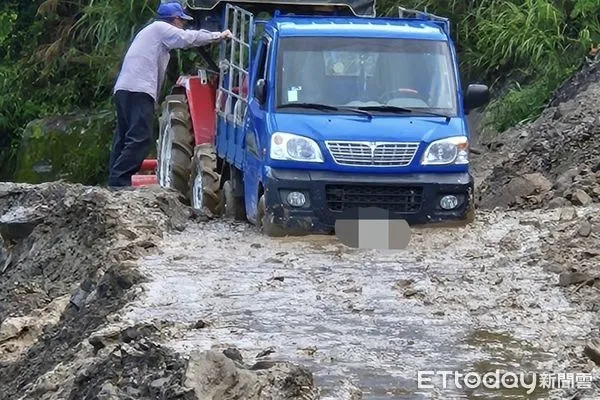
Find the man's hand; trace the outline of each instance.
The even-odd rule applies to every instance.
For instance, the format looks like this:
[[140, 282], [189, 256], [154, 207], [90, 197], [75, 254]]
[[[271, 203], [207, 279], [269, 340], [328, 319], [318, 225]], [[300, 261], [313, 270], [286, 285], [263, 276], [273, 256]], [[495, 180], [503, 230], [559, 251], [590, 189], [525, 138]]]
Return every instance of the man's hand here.
[[232, 34], [228, 28], [227, 30], [223, 31], [220, 36], [221, 40], [232, 38]]

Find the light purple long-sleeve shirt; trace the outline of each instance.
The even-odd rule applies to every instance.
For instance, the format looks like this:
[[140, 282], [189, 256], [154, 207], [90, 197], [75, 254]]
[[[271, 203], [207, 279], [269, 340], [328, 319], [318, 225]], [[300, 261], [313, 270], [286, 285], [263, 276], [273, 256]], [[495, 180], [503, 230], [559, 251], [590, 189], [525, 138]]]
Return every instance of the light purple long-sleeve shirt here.
[[181, 49], [201, 46], [218, 41], [220, 32], [210, 32], [206, 30], [188, 30], [180, 29], [166, 22], [156, 21], [143, 28], [135, 37], [126, 54], [113, 92], [123, 90], [147, 93], [157, 101], [165, 76], [170, 57], [169, 51], [173, 49]]

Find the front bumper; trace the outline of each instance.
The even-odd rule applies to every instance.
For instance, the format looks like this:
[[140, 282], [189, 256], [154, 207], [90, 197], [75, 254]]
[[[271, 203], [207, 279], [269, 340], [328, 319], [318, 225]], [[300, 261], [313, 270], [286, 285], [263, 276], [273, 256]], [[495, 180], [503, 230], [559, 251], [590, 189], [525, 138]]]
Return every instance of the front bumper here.
[[[347, 219], [349, 214], [358, 215], [353, 210], [375, 207], [386, 210], [386, 219], [404, 219], [411, 225], [428, 223], [466, 220], [473, 206], [473, 177], [468, 173], [438, 173], [393, 175], [373, 174], [353, 174], [323, 171], [306, 171], [275, 169], [270, 169], [265, 184], [265, 211], [269, 220], [275, 225], [287, 231], [301, 233], [332, 232], [337, 219]], [[445, 210], [440, 207], [440, 198], [445, 195], [456, 195], [459, 201], [458, 206], [452, 210]], [[291, 192], [303, 192], [307, 202], [301, 207], [292, 207], [287, 200], [287, 195]]]

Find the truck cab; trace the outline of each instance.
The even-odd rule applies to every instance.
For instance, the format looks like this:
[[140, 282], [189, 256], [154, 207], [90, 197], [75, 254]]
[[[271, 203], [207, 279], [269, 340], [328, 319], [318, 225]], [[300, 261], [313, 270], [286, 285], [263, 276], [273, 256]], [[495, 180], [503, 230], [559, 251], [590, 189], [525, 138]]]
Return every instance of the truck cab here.
[[473, 205], [473, 179], [469, 170], [469, 134], [465, 115], [470, 109], [482, 105], [487, 97], [487, 88], [479, 85], [469, 86], [464, 97], [461, 91], [457, 57], [450, 36], [437, 23], [391, 18], [274, 16], [265, 26], [251, 70], [249, 99], [245, 122], [246, 149], [244, 174], [246, 207], [250, 219], [273, 230], [330, 231], [335, 225], [335, 220], [360, 208], [376, 207], [388, 210], [390, 218], [401, 218], [414, 223], [467, 219]]
[[410, 224], [469, 220], [473, 215], [473, 180], [469, 167], [469, 134], [466, 117], [469, 111], [485, 104], [490, 96], [486, 85], [470, 84], [463, 94], [458, 67], [458, 61], [447, 19], [428, 14], [401, 9], [399, 17], [388, 18], [353, 15], [282, 13], [276, 10], [268, 20], [254, 21], [250, 12], [235, 5], [226, 4], [225, 26], [234, 32], [233, 44], [221, 47], [219, 84], [215, 97], [216, 110], [214, 144], [223, 201], [230, 215], [253, 222], [269, 235], [333, 232], [337, 219], [355, 216], [358, 210], [373, 207], [385, 210], [390, 219], [404, 219]]

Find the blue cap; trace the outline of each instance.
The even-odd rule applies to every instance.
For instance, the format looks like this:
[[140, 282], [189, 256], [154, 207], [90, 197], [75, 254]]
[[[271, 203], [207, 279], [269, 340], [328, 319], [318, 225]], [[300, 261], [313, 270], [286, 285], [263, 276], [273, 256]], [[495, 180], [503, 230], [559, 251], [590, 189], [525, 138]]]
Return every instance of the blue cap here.
[[186, 20], [193, 20], [193, 18], [185, 13], [182, 6], [179, 2], [170, 2], [168, 3], [162, 3], [158, 8], [157, 13], [159, 18], [172, 18], [177, 17]]

